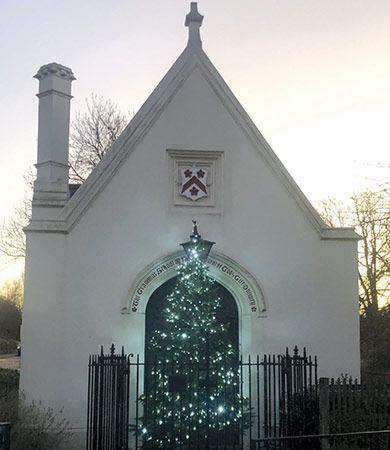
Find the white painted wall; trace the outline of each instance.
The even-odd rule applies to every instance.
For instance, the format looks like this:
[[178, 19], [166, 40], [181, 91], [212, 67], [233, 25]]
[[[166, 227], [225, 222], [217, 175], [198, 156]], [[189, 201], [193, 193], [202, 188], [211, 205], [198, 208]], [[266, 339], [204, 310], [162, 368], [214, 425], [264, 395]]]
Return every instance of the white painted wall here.
[[[88, 355], [99, 351], [100, 345], [107, 347], [113, 342], [135, 353], [143, 349], [144, 316], [137, 314], [120, 314], [133, 281], [144, 268], [154, 260], [178, 249], [178, 243], [186, 241], [191, 230], [191, 219], [197, 219], [202, 237], [218, 242], [214, 248], [235, 260], [249, 271], [262, 287], [267, 308], [267, 317], [252, 317], [252, 354], [281, 353], [288, 346], [306, 346], [308, 353], [319, 355], [320, 375], [338, 377], [342, 372], [359, 377], [359, 330], [357, 296], [356, 241], [322, 240], [287, 188], [282, 183], [221, 102], [199, 71], [195, 70], [170, 102], [163, 113], [68, 234], [52, 233], [28, 233], [26, 274], [21, 385], [28, 398], [40, 400], [55, 408], [65, 407], [64, 411], [75, 427], [85, 427]], [[174, 211], [169, 202], [169, 160], [166, 149], [223, 150], [223, 208], [220, 214], [200, 212], [196, 207]]]

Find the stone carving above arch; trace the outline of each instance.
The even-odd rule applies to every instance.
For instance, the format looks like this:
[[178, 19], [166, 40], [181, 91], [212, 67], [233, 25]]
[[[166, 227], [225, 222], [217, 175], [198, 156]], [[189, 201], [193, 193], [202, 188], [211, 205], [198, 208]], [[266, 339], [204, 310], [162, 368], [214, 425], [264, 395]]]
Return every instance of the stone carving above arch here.
[[[209, 267], [209, 272], [210, 276], [230, 291], [234, 297], [238, 305], [241, 315], [264, 317], [266, 310], [263, 294], [259, 285], [254, 277], [245, 269], [232, 259], [218, 252], [212, 252], [206, 262]], [[134, 281], [131, 288], [125, 304], [122, 309], [123, 314], [145, 313], [147, 303], [151, 295], [157, 288], [170, 279], [177, 275], [177, 269], [187, 258], [181, 250], [156, 260], [141, 271]]]

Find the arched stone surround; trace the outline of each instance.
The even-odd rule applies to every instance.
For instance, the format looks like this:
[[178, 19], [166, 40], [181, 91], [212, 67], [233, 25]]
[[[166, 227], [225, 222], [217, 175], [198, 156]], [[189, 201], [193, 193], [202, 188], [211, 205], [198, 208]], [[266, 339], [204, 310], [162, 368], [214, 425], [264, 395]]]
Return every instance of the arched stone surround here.
[[[251, 353], [252, 329], [252, 323], [255, 318], [265, 317], [266, 307], [263, 294], [259, 285], [256, 280], [250, 273], [234, 260], [218, 252], [212, 252], [206, 262], [209, 267], [209, 275], [227, 289], [233, 296], [237, 304], [239, 315], [239, 339], [240, 349], [243, 354]], [[141, 271], [132, 283], [126, 303], [121, 310], [122, 314], [136, 314], [145, 315], [146, 307], [150, 297], [155, 290], [167, 281], [177, 275], [177, 268], [185, 261], [186, 257], [182, 251], [178, 251], [155, 260]]]

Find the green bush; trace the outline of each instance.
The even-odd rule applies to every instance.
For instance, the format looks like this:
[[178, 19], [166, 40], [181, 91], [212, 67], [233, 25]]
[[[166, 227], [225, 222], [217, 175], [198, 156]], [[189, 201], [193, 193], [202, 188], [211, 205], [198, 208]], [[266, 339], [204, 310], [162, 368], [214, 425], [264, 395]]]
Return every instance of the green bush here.
[[56, 413], [50, 408], [43, 407], [41, 403], [32, 402], [28, 404], [23, 395], [19, 396], [18, 391], [19, 377], [17, 371], [2, 369], [0, 373], [0, 422], [11, 422], [11, 450], [59, 450], [63, 448], [70, 449], [69, 439], [71, 435], [68, 421], [62, 415], [62, 411]]
[[22, 316], [21, 311], [15, 303], [11, 300], [4, 299], [0, 295], [0, 337], [5, 339], [9, 339], [20, 340], [20, 328]]
[[361, 362], [363, 370], [390, 370], [390, 354], [388, 346], [390, 338], [390, 304], [388, 304], [381, 309], [371, 311], [360, 317], [360, 329], [361, 351]]
[[15, 353], [16, 353], [16, 350], [18, 343], [16, 340], [12, 339], [8, 339], [0, 338], [0, 354]]
[[11, 394], [15, 391], [17, 392], [19, 388], [19, 373], [17, 370], [5, 369], [0, 368], [0, 398], [5, 397], [11, 393]]
[[[290, 405], [290, 416], [286, 434], [290, 436], [309, 435], [314, 435], [319, 433], [319, 400], [313, 389], [313, 393], [307, 392], [306, 394], [302, 392], [295, 393], [292, 397], [292, 401]], [[319, 439], [303, 439], [286, 442], [284, 448], [291, 450], [316, 450], [322, 448]]]

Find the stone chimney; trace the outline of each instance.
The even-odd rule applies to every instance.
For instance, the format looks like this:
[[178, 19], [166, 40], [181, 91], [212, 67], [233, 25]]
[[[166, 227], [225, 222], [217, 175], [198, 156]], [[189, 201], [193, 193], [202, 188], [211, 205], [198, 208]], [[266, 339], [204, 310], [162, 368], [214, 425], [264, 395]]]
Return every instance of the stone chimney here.
[[45, 220], [53, 219], [59, 208], [63, 207], [69, 198], [68, 187], [69, 165], [68, 155], [69, 151], [69, 132], [71, 92], [71, 83], [75, 78], [71, 69], [56, 63], [52, 63], [41, 67], [35, 76], [39, 81], [39, 91], [37, 95], [39, 102], [38, 142], [37, 177], [34, 183], [33, 210], [33, 215], [32, 219]]

